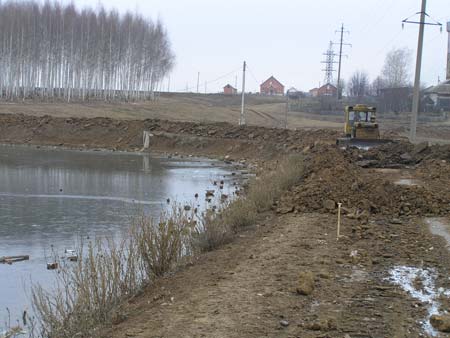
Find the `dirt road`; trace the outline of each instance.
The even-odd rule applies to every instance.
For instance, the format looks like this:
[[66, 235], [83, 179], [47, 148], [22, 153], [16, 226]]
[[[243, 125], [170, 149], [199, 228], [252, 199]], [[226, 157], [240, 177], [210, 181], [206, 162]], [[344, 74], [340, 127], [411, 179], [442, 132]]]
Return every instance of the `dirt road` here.
[[[235, 243], [204, 256], [197, 264], [159, 282], [155, 288], [131, 304], [128, 313], [129, 319], [108, 333], [113, 337], [417, 337], [426, 336], [420, 321], [427, 320], [426, 305], [414, 299], [401, 289], [385, 280], [388, 271], [394, 266], [411, 266], [438, 267], [441, 274], [440, 283], [449, 284], [445, 278], [450, 268], [448, 251], [429, 235], [420, 223], [393, 224], [385, 220], [375, 220], [357, 234], [353, 230], [357, 223], [345, 219], [343, 226], [344, 238], [336, 242], [336, 220], [334, 216], [319, 214], [287, 214], [268, 221], [262, 221], [257, 229], [243, 232]], [[314, 277], [314, 289], [310, 295], [300, 295], [297, 291], [300, 272], [311, 271]], [[419, 246], [416, 241], [419, 235], [421, 239]], [[428, 252], [434, 246], [434, 253]]]

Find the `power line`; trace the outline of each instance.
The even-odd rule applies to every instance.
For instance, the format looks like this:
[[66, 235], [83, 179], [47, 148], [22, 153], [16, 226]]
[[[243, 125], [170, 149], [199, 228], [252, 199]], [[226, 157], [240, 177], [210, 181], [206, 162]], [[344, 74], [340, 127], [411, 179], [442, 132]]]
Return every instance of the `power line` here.
[[[207, 85], [212, 84], [218, 81], [223, 79], [224, 78], [236, 73], [240, 70], [241, 67], [235, 69], [234, 70], [229, 72], [214, 79], [209, 81], [205, 81], [205, 85], [206, 83]], [[196, 88], [196, 86], [192, 86], [190, 87], [186, 86], [185, 91], [189, 91]], [[179, 92], [183, 91], [183, 89], [180, 89]]]
[[391, 45], [393, 43], [399, 38], [403, 31], [403, 30], [400, 29], [400, 30], [396, 32], [396, 33], [388, 42], [383, 45], [383, 47], [376, 52], [375, 51], [374, 56], [377, 56], [386, 51], [387, 47]]
[[261, 83], [256, 77], [248, 65], [249, 64], [246, 64], [246, 68], [252, 77], [258, 85]]
[[[380, 22], [387, 16], [387, 14], [391, 12], [392, 8], [396, 5], [398, 5], [399, 1], [390, 1], [389, 3], [388, 1], [388, 5], [383, 11], [383, 13], [378, 19], [370, 20], [369, 21], [362, 29], [358, 29], [357, 32], [358, 33], [362, 35], [364, 34], [365, 35], [373, 29], [377, 27]], [[379, 6], [378, 2], [377, 2], [375, 7], [369, 12], [368, 11], [369, 15], [372, 15], [373, 13]], [[367, 22], [366, 18], [363, 20]]]

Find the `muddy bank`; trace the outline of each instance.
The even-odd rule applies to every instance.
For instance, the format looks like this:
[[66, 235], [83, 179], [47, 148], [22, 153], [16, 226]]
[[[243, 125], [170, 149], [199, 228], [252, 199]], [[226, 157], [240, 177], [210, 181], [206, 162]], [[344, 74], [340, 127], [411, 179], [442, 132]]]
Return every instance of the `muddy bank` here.
[[[396, 162], [396, 150], [402, 145], [394, 144], [390, 146], [393, 151], [389, 152], [389, 147], [378, 149], [372, 149], [366, 152], [355, 149], [343, 150], [331, 146], [319, 145], [309, 148], [305, 153], [306, 172], [302, 184], [294, 187], [277, 203], [276, 208], [280, 213], [317, 211], [335, 213], [337, 209], [337, 203], [342, 203], [344, 213], [351, 215], [358, 219], [366, 219], [372, 214], [381, 214], [393, 217], [425, 215], [430, 216], [447, 215], [450, 211], [450, 196], [449, 181], [450, 163], [445, 160], [449, 155], [439, 146], [428, 147], [420, 152], [414, 153], [415, 147], [409, 144], [403, 144], [412, 153], [411, 158], [414, 162], [403, 163], [401, 156]], [[420, 182], [413, 184], [403, 184], [401, 173], [393, 179], [392, 171], [383, 171], [360, 167], [360, 158], [369, 157], [377, 164], [376, 168], [384, 168], [386, 163], [397, 168], [408, 168], [408, 174], [405, 178], [406, 182]]]
[[189, 154], [220, 157], [224, 156], [258, 158], [269, 159], [281, 154], [291, 152], [299, 152], [306, 146], [319, 141], [329, 143], [333, 143], [339, 132], [331, 130], [304, 130], [298, 131], [250, 126], [243, 128], [227, 123], [175, 122], [155, 119], [137, 120], [118, 120], [107, 118], [65, 118], [46, 116], [39, 117], [19, 114], [0, 114], [0, 142], [10, 144], [50, 145], [84, 149], [101, 148], [115, 150], [137, 151], [143, 148], [143, 130], [151, 132], [150, 151]]

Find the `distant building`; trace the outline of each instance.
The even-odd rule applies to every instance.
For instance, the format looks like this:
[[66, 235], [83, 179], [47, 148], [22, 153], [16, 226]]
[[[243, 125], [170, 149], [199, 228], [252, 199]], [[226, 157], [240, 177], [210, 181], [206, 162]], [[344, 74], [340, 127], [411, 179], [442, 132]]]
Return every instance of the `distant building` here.
[[237, 94], [237, 89], [232, 86], [229, 84], [227, 84], [223, 89], [223, 93], [226, 95], [233, 95]]
[[439, 111], [445, 111], [450, 112], [450, 80], [449, 80], [429, 88], [425, 90], [425, 95], [429, 100], [429, 104], [433, 106], [434, 110]]
[[284, 95], [284, 85], [279, 82], [274, 76], [272, 76], [269, 78], [260, 85], [260, 93], [263, 95]]
[[329, 83], [327, 83], [317, 89], [317, 96], [326, 96], [337, 97], [337, 88], [333, 85]]
[[314, 88], [310, 90], [309, 91], [310, 96], [315, 97], [319, 96], [318, 95], [318, 88]]
[[412, 97], [413, 92], [412, 87], [395, 87], [391, 88], [383, 88], [379, 89], [378, 94], [378, 104], [377, 108], [379, 112], [393, 112], [398, 113], [411, 111], [411, 107]]
[[287, 90], [286, 95], [291, 99], [298, 99], [306, 96], [304, 92], [300, 91], [293, 87], [291, 87], [291, 88]]

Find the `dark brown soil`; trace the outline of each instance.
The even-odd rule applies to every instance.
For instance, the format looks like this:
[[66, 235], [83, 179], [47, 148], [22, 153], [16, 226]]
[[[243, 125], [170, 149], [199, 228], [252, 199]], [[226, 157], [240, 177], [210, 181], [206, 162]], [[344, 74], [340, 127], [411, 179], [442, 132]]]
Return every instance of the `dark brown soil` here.
[[[427, 216], [450, 215], [450, 202], [449, 175], [450, 163], [440, 159], [450, 155], [441, 150], [441, 146], [429, 147], [425, 160], [413, 168], [409, 171], [423, 184], [413, 185], [401, 185], [390, 179], [390, 172], [384, 173], [373, 170], [361, 168], [348, 151], [344, 151], [332, 146], [320, 145], [310, 149], [306, 153], [306, 175], [301, 185], [295, 187], [283, 197], [281, 204], [288, 204], [300, 212], [316, 211], [329, 212], [336, 212], [337, 203], [342, 203], [345, 213], [363, 217], [373, 214], [389, 215], [393, 217], [417, 215]], [[406, 167], [401, 160], [395, 163], [395, 167]], [[373, 148], [365, 157], [376, 152]], [[425, 156], [424, 152], [415, 156]], [[379, 161], [381, 168], [384, 161]], [[392, 157], [389, 163], [394, 163]]]

